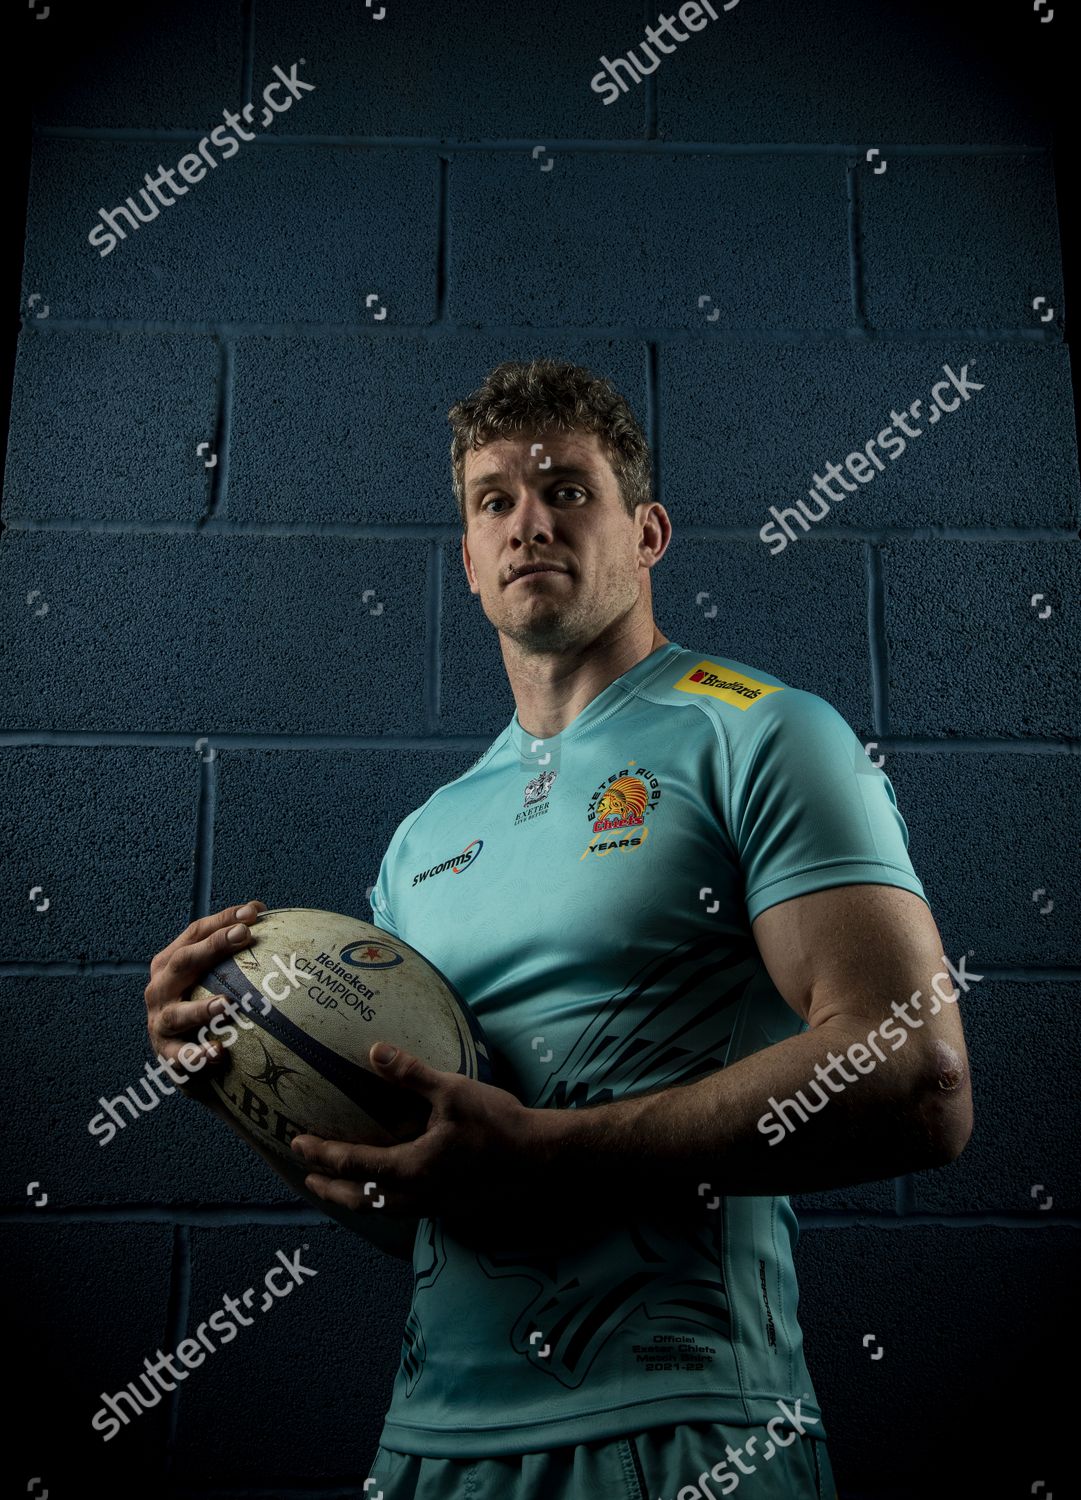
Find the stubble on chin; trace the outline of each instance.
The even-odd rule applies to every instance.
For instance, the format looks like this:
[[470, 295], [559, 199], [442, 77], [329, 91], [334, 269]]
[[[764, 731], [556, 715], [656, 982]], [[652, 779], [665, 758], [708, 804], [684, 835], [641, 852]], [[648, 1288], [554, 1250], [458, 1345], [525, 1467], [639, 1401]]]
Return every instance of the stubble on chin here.
[[554, 610], [527, 620], [512, 617], [500, 626], [501, 632], [516, 643], [523, 652], [534, 653], [565, 651], [577, 642], [579, 634], [574, 627], [575, 623], [570, 611]]

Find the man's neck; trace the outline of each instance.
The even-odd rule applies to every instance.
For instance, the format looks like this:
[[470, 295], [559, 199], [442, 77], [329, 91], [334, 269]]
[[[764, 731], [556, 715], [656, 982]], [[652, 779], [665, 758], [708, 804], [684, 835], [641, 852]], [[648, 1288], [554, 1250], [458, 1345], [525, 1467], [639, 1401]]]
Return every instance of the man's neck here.
[[600, 638], [563, 652], [545, 653], [522, 652], [515, 642], [501, 639], [505, 665], [523, 731], [539, 739], [551, 739], [560, 733], [612, 682], [668, 641], [650, 618], [643, 628], [632, 629], [606, 641]]

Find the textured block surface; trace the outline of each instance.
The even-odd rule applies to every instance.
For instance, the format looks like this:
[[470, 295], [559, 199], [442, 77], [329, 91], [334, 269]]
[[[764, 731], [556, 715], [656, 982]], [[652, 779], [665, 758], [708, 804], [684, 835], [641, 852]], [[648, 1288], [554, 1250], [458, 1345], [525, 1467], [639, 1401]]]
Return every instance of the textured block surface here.
[[[843, 1500], [1068, 1492], [1070, 1428], [1047, 1409], [1078, 1256], [1077, 1079], [1081, 1007], [1079, 561], [1081, 502], [1067, 318], [1071, 141], [1050, 118], [1069, 109], [1067, 8], [866, 0], [726, 0], [706, 24], [702, 5], [669, 7], [678, 36], [651, 59], [641, 47], [662, 8], [610, 1], [430, 7], [413, 0], [176, 0], [20, 7], [13, 68], [33, 96], [19, 310], [0, 524], [0, 1029], [11, 1098], [0, 1219], [14, 1383], [5, 1471], [12, 1493], [290, 1500], [365, 1494], [409, 1310], [410, 1271], [309, 1209], [223, 1124], [189, 1100], [145, 1094], [149, 960], [199, 916], [250, 898], [372, 916], [368, 897], [393, 830], [435, 791], [467, 770], [515, 712], [498, 632], [464, 576], [446, 413], [503, 361], [551, 355], [609, 377], [642, 426], [673, 540], [648, 577], [654, 620], [671, 641], [775, 675], [832, 703], [889, 774], [946, 954], [982, 976], [960, 1003], [976, 1100], [973, 1139], [949, 1167], [861, 1182], [797, 1195], [801, 1321]], [[298, 1246], [317, 1271], [106, 1445], [89, 1424], [102, 1399]], [[275, 69], [308, 85], [273, 118], [262, 110]], [[106, 1145], [87, 1126], [112, 1113], [122, 1122]]]

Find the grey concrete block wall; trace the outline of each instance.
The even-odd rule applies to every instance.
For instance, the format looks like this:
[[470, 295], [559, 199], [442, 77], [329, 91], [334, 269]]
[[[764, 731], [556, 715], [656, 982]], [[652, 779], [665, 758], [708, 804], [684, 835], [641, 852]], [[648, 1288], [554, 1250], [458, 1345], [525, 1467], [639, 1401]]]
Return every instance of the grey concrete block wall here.
[[[518, 8], [268, 0], [169, 0], [102, 16], [62, 57], [65, 16], [27, 22], [23, 57], [39, 66], [0, 539], [0, 819], [6, 905], [0, 948], [0, 1035], [15, 1088], [0, 1210], [8, 1314], [22, 1385], [6, 1481], [88, 1494], [362, 1495], [398, 1355], [408, 1273], [302, 1204], [227, 1131], [184, 1099], [167, 1098], [100, 1148], [86, 1124], [148, 1061], [142, 995], [149, 958], [194, 916], [249, 897], [370, 914], [367, 895], [396, 822], [475, 759], [514, 710], [493, 631], [463, 581], [445, 410], [502, 359], [543, 353], [589, 365], [624, 391], [646, 427], [675, 538], [652, 581], [658, 623], [669, 638], [753, 664], [827, 698], [884, 757], [947, 951], [984, 976], [962, 1003], [977, 1098], [974, 1140], [950, 1169], [802, 1196], [799, 1265], [809, 1361], [829, 1419], [840, 1494], [850, 1500], [946, 1494], [991, 1464], [1003, 1494], [1061, 1487], [1046, 1421], [1047, 1351], [1062, 1323], [1078, 1247], [1077, 1103], [1081, 966], [1078, 610], [1081, 502], [1059, 213], [1067, 206], [1049, 94], [1056, 23], [892, 0], [741, 0], [608, 107], [588, 85], [601, 63], [635, 47], [660, 6], [560, 1]], [[207, 1309], [305, 1241], [319, 1275], [107, 1446], [89, 1428], [102, 1395], [137, 1377], [143, 1358], [188, 1336]], [[102, 258], [86, 239], [96, 221], [299, 59], [314, 90]], [[774, 557], [758, 530], [917, 400], [923, 413], [946, 366], [980, 386]], [[48, 1441], [33, 1415], [49, 1391]]]

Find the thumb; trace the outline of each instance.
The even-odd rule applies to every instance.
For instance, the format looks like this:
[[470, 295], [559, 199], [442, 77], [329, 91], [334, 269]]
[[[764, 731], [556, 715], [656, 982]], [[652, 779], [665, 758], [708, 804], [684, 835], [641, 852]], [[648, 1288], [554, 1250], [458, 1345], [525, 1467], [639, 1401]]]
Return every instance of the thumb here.
[[385, 1042], [375, 1042], [370, 1049], [369, 1056], [378, 1073], [400, 1085], [413, 1089], [427, 1096], [431, 1094], [439, 1087], [441, 1074], [413, 1054]]

